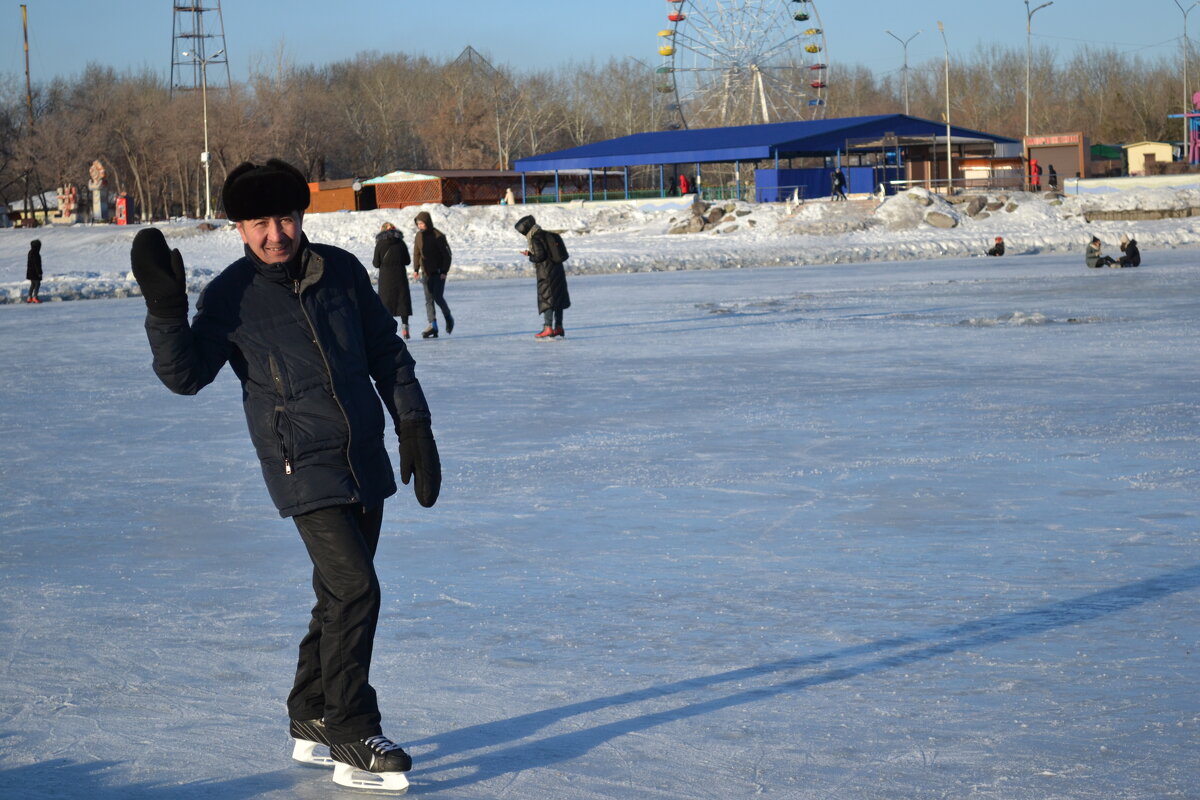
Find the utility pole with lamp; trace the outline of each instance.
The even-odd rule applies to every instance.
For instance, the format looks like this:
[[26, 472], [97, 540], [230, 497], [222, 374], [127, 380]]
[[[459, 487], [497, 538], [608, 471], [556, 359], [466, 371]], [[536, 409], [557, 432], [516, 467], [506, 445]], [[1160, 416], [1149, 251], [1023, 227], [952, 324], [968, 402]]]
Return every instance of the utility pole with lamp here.
[[905, 115], [909, 115], [909, 73], [907, 57], [907, 47], [910, 42], [923, 31], [919, 30], [906, 39], [902, 39], [889, 30], [884, 31], [901, 43], [903, 48], [903, 80], [904, 102]]
[[205, 219], [212, 219], [210, 170], [211, 162], [211, 155], [209, 149], [207, 106], [207, 66], [210, 61], [217, 60], [224, 52], [223, 48], [208, 59], [193, 52], [184, 51], [180, 54], [187, 58], [191, 58], [199, 63], [201, 68], [201, 78], [204, 149], [201, 155], [201, 162], [204, 168], [205, 176]]

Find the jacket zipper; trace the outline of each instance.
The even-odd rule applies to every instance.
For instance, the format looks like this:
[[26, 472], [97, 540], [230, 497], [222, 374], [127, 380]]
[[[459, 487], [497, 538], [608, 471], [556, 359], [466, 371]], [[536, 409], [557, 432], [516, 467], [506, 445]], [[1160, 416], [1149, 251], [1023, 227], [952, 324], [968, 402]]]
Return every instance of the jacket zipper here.
[[[281, 402], [285, 399], [282, 378], [276, 361], [273, 355], [268, 356], [271, 375]], [[293, 469], [287, 449], [286, 442], [276, 426], [276, 433], [279, 437], [285, 475], [292, 475]], [[285, 405], [275, 405], [275, 412], [281, 417], [285, 412]]]
[[317, 347], [329, 378], [331, 395], [337, 404], [347, 425], [347, 434], [346, 457], [348, 467], [355, 484], [361, 488], [362, 484], [358, 477], [351, 459], [350, 454], [352, 439], [352, 425], [336, 391], [333, 374], [324, 349], [320, 341], [315, 327], [302, 302], [300, 280], [293, 279], [294, 291], [304, 318], [312, 333], [314, 343]]

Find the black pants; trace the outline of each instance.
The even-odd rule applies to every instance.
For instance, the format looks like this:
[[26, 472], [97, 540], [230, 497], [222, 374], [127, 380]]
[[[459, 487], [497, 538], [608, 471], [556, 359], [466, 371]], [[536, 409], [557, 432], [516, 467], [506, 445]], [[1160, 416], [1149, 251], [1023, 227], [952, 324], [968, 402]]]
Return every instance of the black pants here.
[[308, 632], [300, 644], [295, 684], [288, 699], [289, 717], [300, 720], [323, 718], [332, 743], [350, 742], [382, 733], [376, 694], [368, 680], [381, 597], [373, 562], [379, 538], [384, 508], [367, 511], [357, 504], [325, 508], [293, 518], [313, 562], [313, 586], [316, 596]]
[[444, 298], [445, 279], [441, 276], [432, 276], [426, 275], [423, 280], [427, 318], [431, 325], [436, 324], [435, 303], [442, 311], [445, 320], [448, 321], [453, 318], [449, 307]]
[[563, 309], [548, 309], [543, 313], [544, 323], [546, 327], [563, 328]]
[[38, 298], [39, 294], [41, 281], [39, 280], [30, 280], [29, 298]]

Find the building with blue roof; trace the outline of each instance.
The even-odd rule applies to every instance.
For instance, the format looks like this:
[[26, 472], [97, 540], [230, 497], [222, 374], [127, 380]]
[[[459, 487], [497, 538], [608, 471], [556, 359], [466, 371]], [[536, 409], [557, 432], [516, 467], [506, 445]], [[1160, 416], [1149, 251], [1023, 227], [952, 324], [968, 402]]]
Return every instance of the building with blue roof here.
[[[670, 194], [680, 175], [694, 174], [687, 183], [714, 193], [704, 173], [722, 173], [722, 192], [729, 187], [737, 197], [752, 184], [742, 180], [743, 169], [752, 170], [755, 198], [760, 201], [783, 200], [790, 196], [819, 196], [828, 194], [830, 169], [841, 167], [848, 176], [850, 192], [894, 191], [906, 185], [923, 185], [942, 192], [964, 183], [961, 165], [964, 159], [1020, 159], [1021, 146], [1018, 140], [901, 114], [893, 114], [728, 127], [645, 132], [520, 159], [512, 165], [517, 173], [556, 173], [563, 170], [599, 172], [607, 179], [611, 170], [625, 175], [625, 197], [631, 196], [630, 168], [638, 169], [642, 193]], [[556, 180], [553, 199], [562, 199]], [[589, 192], [587, 199], [602, 199]]]

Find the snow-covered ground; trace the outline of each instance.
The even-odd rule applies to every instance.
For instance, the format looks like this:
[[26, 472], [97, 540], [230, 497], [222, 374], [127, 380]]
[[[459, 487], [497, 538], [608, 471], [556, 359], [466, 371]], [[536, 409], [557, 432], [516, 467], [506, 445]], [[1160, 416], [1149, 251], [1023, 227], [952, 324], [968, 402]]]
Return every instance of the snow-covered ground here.
[[[1200, 244], [1200, 216], [1155, 221], [1087, 223], [1085, 214], [1092, 211], [1143, 209], [1162, 210], [1200, 208], [1200, 189], [1156, 189], [1065, 197], [1056, 203], [1039, 194], [1011, 193], [987, 196], [999, 208], [974, 217], [966, 215], [964, 204], [952, 204], [918, 189], [877, 202], [871, 197], [848, 203], [831, 203], [824, 199], [797, 205], [730, 202], [730, 221], [698, 234], [667, 233], [692, 212], [685, 204], [620, 202], [550, 206], [425, 207], [353, 213], [310, 214], [304, 225], [311, 240], [345, 247], [370, 266], [376, 234], [384, 221], [392, 221], [412, 240], [414, 214], [425, 208], [449, 237], [454, 253], [453, 280], [531, 275], [522, 240], [512, 225], [522, 215], [533, 212], [544, 227], [562, 231], [572, 255], [569, 266], [572, 274], [849, 263], [925, 259], [980, 254], [992, 245], [995, 236], [1005, 237], [1009, 255], [1082, 253], [1091, 235], [1099, 235], [1114, 256], [1121, 233], [1135, 235], [1143, 250], [1153, 251]], [[41, 297], [62, 300], [127, 296], [139, 292], [128, 265], [129, 246], [138, 228], [101, 225], [0, 231], [0, 304], [20, 301], [26, 288], [25, 268], [30, 239], [41, 239], [45, 276]], [[243, 252], [237, 232], [222, 222], [212, 225], [183, 220], [162, 226], [171, 244], [183, 254], [192, 288], [196, 290]], [[936, 228], [925, 221], [929, 211], [942, 211], [959, 222], [953, 229]]]
[[[566, 340], [540, 343], [532, 279], [455, 281], [446, 292], [458, 322], [453, 336], [410, 342], [433, 412], [446, 480], [436, 508], [419, 509], [407, 488], [389, 503], [378, 564], [385, 595], [372, 679], [380, 691], [386, 730], [415, 755], [412, 796], [454, 799], [1001, 798], [1005, 800], [1196, 797], [1200, 743], [1200, 374], [1200, 237], [1191, 221], [1086, 224], [1035, 203], [954, 229], [853, 227], [846, 211], [811, 204], [795, 213], [756, 207], [757, 225], [727, 234], [666, 235], [668, 212], [537, 210], [548, 226], [574, 230]], [[0, 477], [6, 502], [0, 510], [0, 796], [16, 798], [304, 800], [358, 795], [289, 760], [284, 702], [311, 599], [308, 561], [293, 526], [274, 515], [246, 434], [236, 381], [228, 371], [197, 397], [174, 397], [151, 374], [140, 298], [0, 306]], [[42, 237], [48, 277], [75, 297], [125, 292], [129, 230], [77, 227], [0, 232], [0, 283], [20, 287], [28, 238]], [[438, 212], [454, 244], [459, 278], [518, 273], [516, 208]], [[234, 233], [200, 233], [191, 222], [171, 231], [197, 281], [238, 255]], [[305, 230], [368, 257], [382, 214], [310, 216]], [[1080, 256], [1086, 233], [1098, 232], [1110, 253], [1126, 229], [1143, 243], [1143, 268], [1086, 270]], [[972, 258], [998, 232], [1022, 256]], [[762, 266], [795, 258], [810, 266], [661, 272], [675, 266]], [[784, 235], [770, 225], [838, 226], [847, 232]]]

